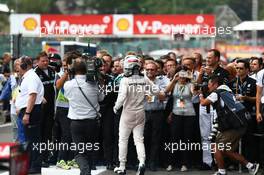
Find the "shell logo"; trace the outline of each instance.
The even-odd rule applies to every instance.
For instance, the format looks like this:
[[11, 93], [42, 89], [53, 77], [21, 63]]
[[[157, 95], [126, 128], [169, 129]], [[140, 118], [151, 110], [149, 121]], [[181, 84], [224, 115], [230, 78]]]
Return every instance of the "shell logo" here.
[[127, 20], [129, 19], [124, 18], [120, 18], [117, 22], [116, 24], [118, 29], [121, 31], [127, 31], [129, 29], [130, 25], [129, 21]]
[[35, 19], [31, 17], [30, 17], [26, 19], [25, 19], [23, 23], [23, 27], [24, 26], [26, 30], [32, 31], [36, 29], [38, 24], [36, 20], [37, 19]]

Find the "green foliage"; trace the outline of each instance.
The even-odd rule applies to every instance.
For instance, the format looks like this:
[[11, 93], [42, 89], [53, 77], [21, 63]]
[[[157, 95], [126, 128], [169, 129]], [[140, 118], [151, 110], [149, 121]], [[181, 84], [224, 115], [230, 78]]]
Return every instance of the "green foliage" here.
[[[164, 1], [158, 0], [126, 0], [128, 1], [120, 0], [90, 0], [85, 2], [86, 5], [98, 11], [98, 13], [107, 14], [117, 14], [115, 13], [122, 14], [195, 14], [199, 13], [203, 14], [214, 13], [214, 8], [218, 5], [227, 5], [231, 7], [238, 15], [242, 20], [251, 20], [252, 6], [252, 0], [243, 0], [243, 4], [240, 0], [220, 0], [222, 1], [216, 0], [168, 0]], [[264, 19], [264, 0], [259, 0], [259, 19]]]
[[48, 13], [52, 12], [52, 8], [56, 7], [55, 6], [55, 2], [57, 1], [51, 0], [9, 0], [7, 3], [10, 9], [14, 9], [16, 13]]

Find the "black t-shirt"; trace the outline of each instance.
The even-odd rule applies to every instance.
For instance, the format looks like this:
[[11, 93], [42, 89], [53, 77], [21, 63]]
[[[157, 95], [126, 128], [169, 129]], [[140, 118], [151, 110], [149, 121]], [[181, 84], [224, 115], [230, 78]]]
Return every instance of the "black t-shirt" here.
[[105, 82], [104, 81], [105, 87], [103, 88], [99, 87], [99, 88], [100, 91], [104, 91], [105, 95], [105, 97], [103, 101], [99, 102], [101, 108], [103, 108], [107, 106], [109, 106], [113, 107], [114, 105], [115, 100], [113, 96], [113, 92], [114, 88], [113, 84], [114, 78], [112, 75], [106, 74], [107, 75], [103, 75], [103, 77], [101, 78], [103, 78]]
[[[213, 74], [209, 76], [207, 73], [204, 73], [202, 76], [202, 84], [206, 84], [207, 86], [210, 76], [212, 76], [214, 75], [220, 77], [222, 80], [223, 84], [226, 84], [227, 85], [229, 80], [228, 79], [229, 75], [228, 71], [223, 68], [219, 66], [211, 73]], [[203, 94], [206, 98], [209, 94], [208, 90], [204, 90], [206, 91], [203, 91]], [[222, 83], [218, 84], [221, 85], [222, 85]]]
[[[248, 76], [244, 79], [243, 83], [238, 77], [231, 81], [228, 85], [232, 90], [234, 94], [239, 94], [243, 96], [255, 97], [256, 95], [256, 80]], [[254, 111], [255, 103], [253, 102], [254, 103], [246, 101], [241, 103], [246, 107], [249, 112], [253, 112]]]
[[[223, 68], [219, 66], [212, 72], [212, 74], [217, 76], [221, 78], [223, 80], [223, 84], [228, 84], [228, 79], [229, 75], [228, 71]], [[202, 76], [202, 82], [204, 82], [208, 83], [210, 76], [208, 74], [204, 73]]]
[[49, 104], [52, 108], [54, 105], [55, 92], [54, 85], [55, 75], [55, 71], [50, 67], [48, 67], [48, 74], [46, 74], [43, 70], [38, 67], [36, 67], [35, 70], [36, 74], [38, 75], [42, 82], [44, 87], [44, 96], [48, 103], [46, 105], [48, 106]]

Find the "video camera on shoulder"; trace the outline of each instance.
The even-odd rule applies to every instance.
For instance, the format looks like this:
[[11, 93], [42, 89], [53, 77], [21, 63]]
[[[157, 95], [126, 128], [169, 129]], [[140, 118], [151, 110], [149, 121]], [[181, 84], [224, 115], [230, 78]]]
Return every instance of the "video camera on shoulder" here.
[[73, 65], [77, 58], [80, 58], [85, 62], [86, 66], [86, 81], [93, 82], [99, 82], [102, 76], [100, 72], [100, 68], [103, 64], [103, 61], [99, 58], [95, 56], [92, 56], [88, 53], [82, 53], [74, 51], [75, 52], [67, 53], [69, 54], [65, 57], [66, 59], [66, 63], [68, 66], [68, 70], [71, 78], [73, 78], [75, 74], [75, 72], [73, 66]]
[[90, 56], [89, 54], [85, 53], [83, 53], [81, 57], [85, 59], [87, 71], [86, 78], [87, 81], [95, 82], [99, 81], [102, 77], [102, 75], [100, 71], [100, 67], [104, 66], [103, 65], [103, 63], [102, 59], [99, 58], [95, 56]]

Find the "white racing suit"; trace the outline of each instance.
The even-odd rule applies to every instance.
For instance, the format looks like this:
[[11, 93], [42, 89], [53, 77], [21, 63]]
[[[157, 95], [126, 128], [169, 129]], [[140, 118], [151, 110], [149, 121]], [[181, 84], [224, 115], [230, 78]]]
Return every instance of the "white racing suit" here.
[[132, 77], [125, 77], [121, 80], [119, 89], [118, 96], [114, 109], [115, 111], [119, 109], [123, 106], [123, 110], [121, 115], [119, 127], [119, 156], [120, 166], [125, 167], [127, 159], [127, 154], [128, 140], [131, 133], [133, 131], [134, 142], [136, 147], [138, 158], [140, 164], [145, 164], [145, 160], [146, 156], [145, 157], [144, 136], [143, 137], [145, 121], [144, 100], [145, 94], [150, 93], [154, 95], [158, 95], [159, 91], [157, 86], [156, 86], [147, 78], [143, 76], [135, 75], [130, 76]]

